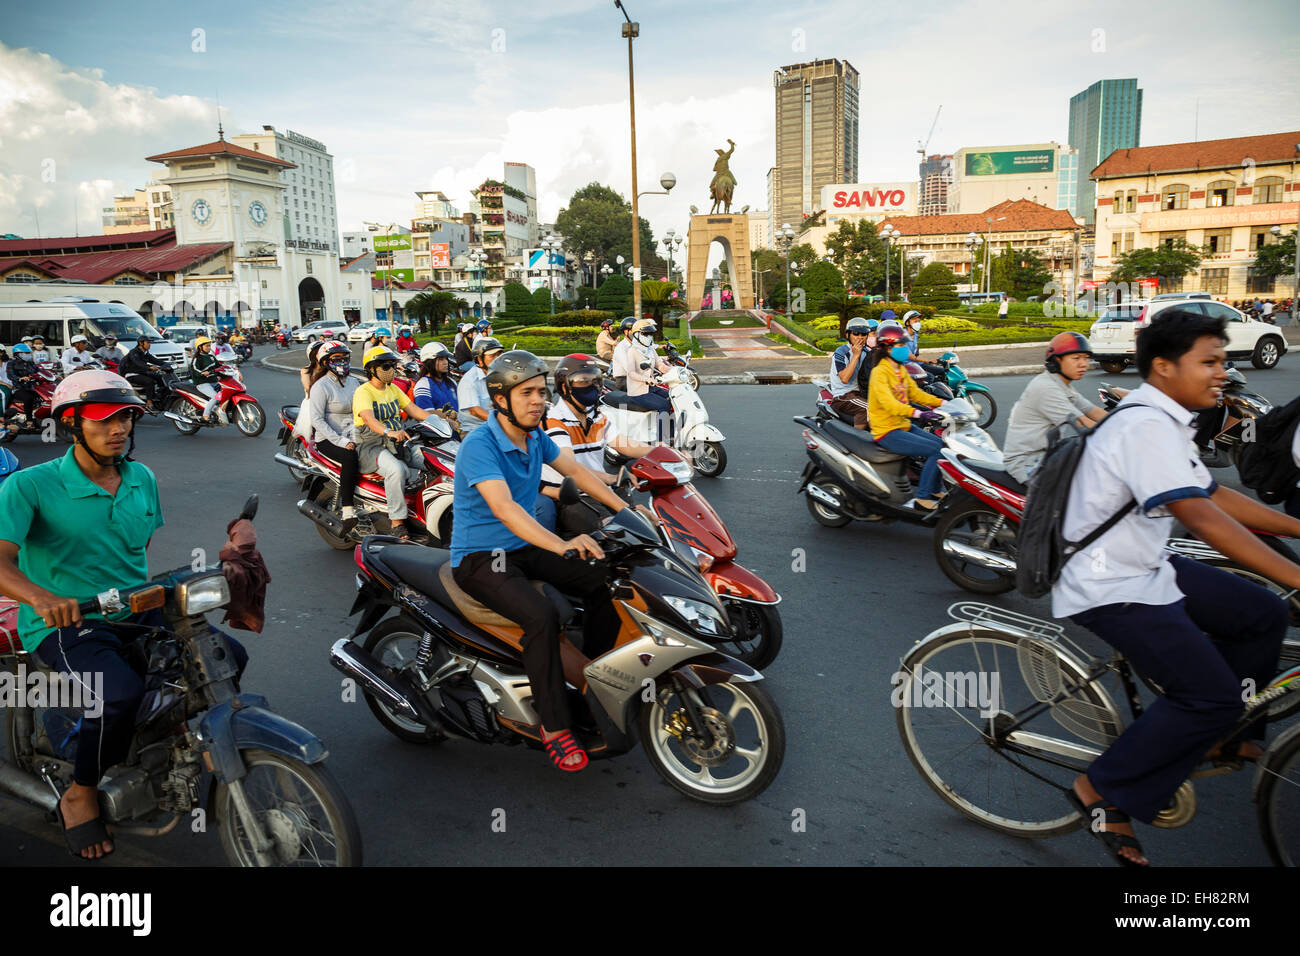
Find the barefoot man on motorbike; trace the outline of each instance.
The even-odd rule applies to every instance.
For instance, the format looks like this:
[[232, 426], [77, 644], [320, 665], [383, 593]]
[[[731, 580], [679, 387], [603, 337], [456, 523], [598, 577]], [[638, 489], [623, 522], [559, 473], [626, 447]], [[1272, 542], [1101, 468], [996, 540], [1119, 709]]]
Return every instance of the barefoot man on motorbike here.
[[532, 516], [544, 464], [573, 479], [581, 491], [617, 513], [628, 506], [593, 473], [578, 464], [571, 450], [562, 450], [539, 428], [547, 411], [546, 364], [531, 353], [515, 349], [496, 358], [486, 376], [493, 409], [487, 424], [467, 436], [457, 455], [455, 481], [456, 520], [453, 525], [451, 548], [454, 579], [464, 592], [523, 627], [522, 656], [541, 721], [542, 739], [554, 764], [565, 772], [585, 769], [589, 757], [574, 739], [561, 662], [559, 620], [552, 603], [529, 584], [530, 580], [545, 580], [564, 592], [582, 595], [584, 602], [584, 653], [593, 658], [613, 645], [620, 623], [607, 586], [605, 567], [562, 558], [571, 549], [582, 558], [604, 559], [604, 552], [587, 534], [565, 541], [541, 526]]

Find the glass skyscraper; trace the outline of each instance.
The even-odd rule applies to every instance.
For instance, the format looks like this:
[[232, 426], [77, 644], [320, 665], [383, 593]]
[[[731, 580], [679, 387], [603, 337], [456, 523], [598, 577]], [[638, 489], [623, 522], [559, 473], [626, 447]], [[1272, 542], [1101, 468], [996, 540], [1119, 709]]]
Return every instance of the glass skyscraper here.
[[1070, 211], [1090, 224], [1095, 223], [1095, 184], [1090, 177], [1090, 172], [1115, 150], [1140, 146], [1142, 90], [1137, 87], [1137, 78], [1100, 80], [1070, 99], [1068, 144], [1078, 150], [1077, 185]]

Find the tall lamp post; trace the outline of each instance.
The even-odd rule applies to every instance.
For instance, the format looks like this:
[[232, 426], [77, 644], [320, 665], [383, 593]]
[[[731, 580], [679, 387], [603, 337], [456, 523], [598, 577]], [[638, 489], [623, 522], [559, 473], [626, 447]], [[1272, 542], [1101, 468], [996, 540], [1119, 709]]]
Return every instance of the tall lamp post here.
[[892, 267], [891, 257], [890, 253], [892, 240], [901, 235], [892, 225], [887, 225], [881, 234], [886, 244], [886, 286], [885, 301], [889, 303], [890, 278]]
[[562, 240], [549, 233], [542, 241], [541, 245], [547, 254], [548, 278], [548, 284], [550, 304], [550, 312], [553, 317], [555, 313], [554, 306], [554, 256], [563, 245]]
[[971, 258], [970, 285], [972, 288], [968, 291], [967, 306], [968, 313], [973, 312], [975, 284], [974, 274], [975, 260], [975, 251], [982, 242], [982, 238], [971, 231], [966, 238], [965, 243], [968, 249]]
[[[387, 303], [386, 320], [389, 325], [393, 325], [392, 312], [392, 295], [391, 280], [393, 268], [393, 254], [391, 248], [386, 253], [389, 267], [385, 271], [385, 285], [387, 296]], [[364, 220], [364, 224], [368, 227], [368, 231], [377, 232], [383, 227], [378, 223]], [[396, 228], [396, 223], [390, 223], [386, 228], [392, 230]], [[391, 231], [385, 234], [392, 235]]]
[[675, 230], [670, 229], [666, 231], [665, 236], [661, 241], [667, 251], [668, 257], [668, 265], [666, 277], [666, 281], [671, 281], [672, 273], [673, 239], [675, 234]]
[[986, 294], [989, 290], [989, 272], [990, 264], [989, 259], [991, 251], [991, 225], [995, 222], [1002, 221], [1007, 217], [1003, 216], [996, 219], [990, 216], [986, 216], [986, 220], [988, 227], [984, 243], [985, 247], [984, 252], [985, 259], [984, 263], [983, 290]]
[[486, 254], [480, 250], [474, 250], [467, 257], [471, 264], [471, 272], [476, 280], [478, 299], [478, 303], [481, 315], [483, 308], [482, 298], [484, 290], [484, 284], [482, 273], [486, 271], [483, 265], [488, 258]]
[[631, 154], [632, 236], [634, 316], [639, 319], [641, 311], [639, 217], [636, 146], [633, 40], [639, 36], [639, 23], [632, 21], [621, 0], [615, 0], [615, 5], [625, 17], [625, 23], [621, 25], [621, 36], [628, 40], [630, 138]]
[[623, 268], [626, 261], [622, 255], [616, 256], [616, 262], [618, 266], [618, 271], [620, 275], [624, 275]]
[[791, 310], [790, 303], [790, 250], [796, 235], [790, 223], [784, 223], [777, 232], [775, 239], [785, 253], [786, 277], [786, 291], [785, 311], [788, 316]]

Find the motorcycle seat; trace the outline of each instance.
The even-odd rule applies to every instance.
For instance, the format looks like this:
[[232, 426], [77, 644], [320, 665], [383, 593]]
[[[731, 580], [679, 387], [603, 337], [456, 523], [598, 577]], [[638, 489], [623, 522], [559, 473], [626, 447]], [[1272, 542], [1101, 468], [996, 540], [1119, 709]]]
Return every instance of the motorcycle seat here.
[[826, 422], [824, 428], [834, 439], [840, 442], [854, 455], [872, 463], [884, 463], [900, 460], [908, 457], [888, 450], [874, 441], [869, 431], [859, 430], [841, 422], [832, 420]]
[[621, 391], [611, 390], [601, 397], [601, 403], [608, 406], [626, 409], [632, 411], [639, 411], [648, 412], [657, 411], [657, 409], [643, 404], [643, 396], [633, 396]]
[[[328, 467], [340, 469], [342, 465], [337, 461], [318, 449], [317, 444], [314, 440], [309, 443], [309, 450], [310, 456]], [[382, 475], [376, 472], [365, 473], [358, 472], [358, 481], [364, 480], [383, 485], [384, 479]]]
[[[521, 629], [520, 625], [481, 603], [459, 587], [455, 582], [449, 553], [440, 549], [422, 548], [426, 552], [435, 552], [444, 557], [435, 572], [441, 594], [446, 595], [452, 607], [460, 613], [471, 623], [481, 627]], [[561, 631], [575, 615], [574, 606], [553, 586], [543, 581], [530, 581], [533, 587], [549, 600], [556, 611]], [[521, 651], [520, 638], [494, 632]]]
[[1017, 494], [1024, 495], [1028, 492], [1027, 487], [1007, 472], [994, 466], [983, 464], [965, 459], [963, 463], [970, 469], [997, 484]]

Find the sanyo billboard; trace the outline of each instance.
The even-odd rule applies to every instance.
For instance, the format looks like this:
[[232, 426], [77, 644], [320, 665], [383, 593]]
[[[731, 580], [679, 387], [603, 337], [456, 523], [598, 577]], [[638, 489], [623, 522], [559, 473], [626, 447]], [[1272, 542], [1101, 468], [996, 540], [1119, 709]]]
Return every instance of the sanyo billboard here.
[[828, 223], [848, 215], [874, 217], [913, 215], [915, 211], [916, 184], [907, 182], [888, 182], [884, 183], [841, 184], [824, 186], [822, 192], [822, 208], [825, 209]]

